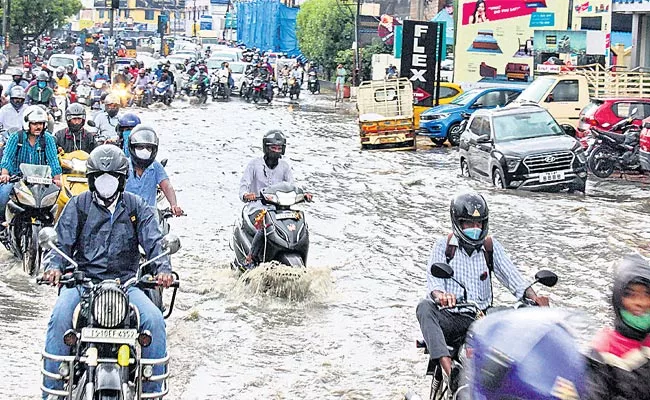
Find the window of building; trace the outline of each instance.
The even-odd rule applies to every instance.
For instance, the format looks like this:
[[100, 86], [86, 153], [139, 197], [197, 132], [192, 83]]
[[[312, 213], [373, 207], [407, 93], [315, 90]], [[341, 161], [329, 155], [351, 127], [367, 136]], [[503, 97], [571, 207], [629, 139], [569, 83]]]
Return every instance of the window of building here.
[[154, 11], [152, 10], [145, 10], [145, 20], [154, 20]]
[[102, 9], [100, 9], [99, 12], [99, 17], [100, 19], [105, 17], [105, 11]]

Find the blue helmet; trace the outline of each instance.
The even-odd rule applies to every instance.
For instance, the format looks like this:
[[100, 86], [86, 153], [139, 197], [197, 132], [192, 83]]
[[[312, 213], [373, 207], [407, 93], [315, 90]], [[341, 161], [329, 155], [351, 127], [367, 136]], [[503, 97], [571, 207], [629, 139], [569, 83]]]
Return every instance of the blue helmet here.
[[529, 308], [495, 313], [473, 324], [467, 337], [468, 355], [467, 371], [470, 382], [471, 398], [476, 400], [517, 399], [536, 399], [540, 400], [575, 399], [586, 397], [586, 359], [579, 351], [577, 344], [566, 323], [570, 316], [567, 311], [535, 308]]
[[132, 113], [127, 113], [119, 118], [118, 124], [116, 128], [119, 133], [125, 130], [131, 130], [141, 123], [140, 118], [136, 115]]

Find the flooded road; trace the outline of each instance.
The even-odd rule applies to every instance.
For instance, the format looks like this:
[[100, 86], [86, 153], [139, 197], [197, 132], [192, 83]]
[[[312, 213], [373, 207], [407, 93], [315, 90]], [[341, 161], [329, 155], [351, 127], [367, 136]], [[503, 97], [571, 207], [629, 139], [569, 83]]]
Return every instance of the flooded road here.
[[[158, 159], [169, 158], [168, 172], [187, 216], [172, 221], [172, 231], [180, 235], [183, 247], [172, 259], [183, 281], [176, 308], [168, 322], [169, 350], [172, 358], [171, 399], [400, 399], [410, 387], [424, 393], [429, 381], [424, 375], [427, 358], [413, 346], [420, 335], [414, 308], [425, 293], [425, 267], [434, 241], [451, 230], [448, 211], [450, 197], [460, 189], [474, 188], [486, 196], [491, 210], [490, 228], [528, 278], [541, 268], [556, 270], [561, 279], [555, 288], [539, 291], [550, 295], [555, 306], [584, 309], [600, 324], [606, 323], [612, 262], [635, 250], [650, 254], [650, 193], [644, 184], [615, 181], [589, 181], [586, 196], [559, 194], [536, 194], [494, 190], [485, 183], [460, 178], [456, 150], [424, 147], [416, 152], [360, 152], [355, 117], [332, 109], [332, 104], [306, 95], [297, 105], [281, 100], [270, 106], [247, 104], [238, 100], [199, 107], [180, 102], [172, 107], [139, 112], [144, 122], [157, 127], [161, 141]], [[315, 203], [304, 205], [310, 230], [309, 273], [304, 282], [310, 295], [293, 301], [253, 293], [240, 285], [229, 266], [231, 227], [243, 207], [238, 197], [239, 179], [248, 160], [261, 155], [261, 135], [269, 129], [282, 129], [288, 137], [287, 156], [297, 182], [314, 193]], [[54, 290], [31, 283], [5, 251], [0, 254], [0, 373], [4, 376], [0, 399], [35, 399], [39, 394], [39, 361], [50, 311], [56, 298]], [[506, 303], [515, 300], [497, 285], [496, 301]]]

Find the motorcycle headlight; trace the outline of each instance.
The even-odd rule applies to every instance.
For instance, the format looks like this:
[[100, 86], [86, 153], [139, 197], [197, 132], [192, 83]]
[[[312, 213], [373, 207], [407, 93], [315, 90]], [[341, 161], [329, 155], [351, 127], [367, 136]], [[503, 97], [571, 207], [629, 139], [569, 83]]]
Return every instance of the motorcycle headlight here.
[[50, 207], [56, 203], [59, 193], [59, 191], [55, 191], [43, 197], [41, 201], [41, 208]]
[[121, 324], [128, 314], [129, 303], [126, 295], [117, 287], [109, 287], [100, 289], [93, 299], [92, 310], [92, 315], [95, 322], [105, 328], [113, 328]]
[[512, 173], [516, 171], [521, 161], [521, 159], [517, 157], [510, 157], [506, 156], [506, 163], [508, 170], [508, 172]]
[[16, 196], [17, 201], [21, 204], [26, 206], [35, 207], [36, 205], [34, 197], [30, 190], [27, 186], [21, 185], [19, 187], [15, 187], [14, 192]]

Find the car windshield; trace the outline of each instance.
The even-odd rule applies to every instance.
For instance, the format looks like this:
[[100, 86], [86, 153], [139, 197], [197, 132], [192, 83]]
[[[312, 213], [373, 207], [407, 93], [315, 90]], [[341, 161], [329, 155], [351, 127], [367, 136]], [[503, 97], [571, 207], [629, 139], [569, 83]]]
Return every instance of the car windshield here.
[[234, 53], [230, 53], [221, 52], [217, 53], [213, 53], [210, 58], [213, 58], [221, 60], [236, 61], [236, 56]]
[[519, 96], [518, 100], [526, 102], [539, 103], [541, 102], [543, 97], [547, 92], [550, 87], [555, 83], [555, 78], [551, 77], [540, 77], [532, 82]]
[[478, 94], [482, 91], [479, 90], [470, 90], [466, 92], [465, 92], [452, 101], [451, 104], [463, 106], [467, 105], [467, 104], [475, 98], [477, 94]]
[[206, 64], [207, 64], [208, 69], [219, 69], [221, 68], [221, 64], [225, 61], [213, 59], [209, 59]]
[[493, 119], [493, 126], [496, 142], [503, 142], [549, 136], [554, 136], [563, 135], [564, 131], [550, 115], [544, 110], [539, 112], [532, 112], [506, 115], [496, 116]]
[[50, 67], [55, 68], [62, 66], [64, 67], [69, 66], [74, 66], [74, 60], [70, 58], [56, 57], [51, 57], [49, 61], [49, 63]]
[[240, 64], [232, 63], [231, 65], [230, 63], [231, 72], [234, 74], [243, 74], [245, 70], [246, 64]]

